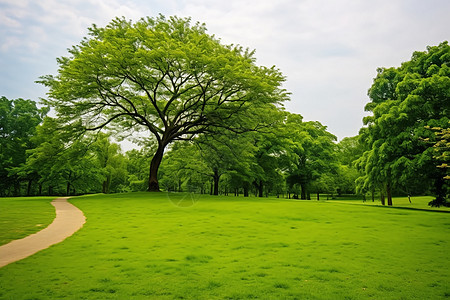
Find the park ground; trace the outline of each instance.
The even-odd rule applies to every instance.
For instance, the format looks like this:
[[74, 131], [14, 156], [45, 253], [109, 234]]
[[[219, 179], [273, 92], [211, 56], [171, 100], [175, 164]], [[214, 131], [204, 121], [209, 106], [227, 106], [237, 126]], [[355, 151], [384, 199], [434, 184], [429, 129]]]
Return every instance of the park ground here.
[[[71, 202], [82, 210], [87, 218], [87, 222], [82, 229], [63, 242], [23, 260], [0, 268], [0, 299], [279, 299], [444, 299], [450, 297], [448, 248], [450, 249], [450, 215], [447, 208], [436, 211], [425, 210], [430, 197], [412, 197], [412, 204], [405, 198], [394, 198], [396, 208], [382, 207], [368, 201], [364, 203], [360, 200], [304, 201], [270, 198], [217, 197], [170, 193], [132, 193], [128, 194], [94, 195], [72, 198]], [[51, 197], [30, 198], [0, 198], [0, 244], [28, 235], [48, 225], [54, 217], [54, 211], [50, 203]]]

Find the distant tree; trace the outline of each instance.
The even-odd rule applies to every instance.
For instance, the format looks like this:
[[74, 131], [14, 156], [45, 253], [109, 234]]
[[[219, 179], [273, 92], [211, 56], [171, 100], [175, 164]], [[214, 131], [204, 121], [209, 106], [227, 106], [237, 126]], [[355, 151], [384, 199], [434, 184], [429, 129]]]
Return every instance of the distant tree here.
[[42, 122], [43, 118], [48, 113], [48, 108], [38, 108], [35, 102], [30, 100], [18, 99], [10, 100], [2, 96], [0, 99], [0, 196], [4, 196], [8, 194], [20, 195], [20, 184], [22, 180], [28, 180], [28, 189], [27, 194], [29, 194], [32, 181], [36, 178], [33, 173], [23, 172], [17, 168], [26, 161], [26, 151], [35, 147], [31, 139], [35, 134], [36, 130], [36, 126]]
[[38, 174], [40, 187], [38, 192], [42, 195], [42, 188], [44, 185], [48, 188], [47, 194], [51, 195], [58, 194], [63, 194], [67, 195], [90, 192], [100, 191], [99, 186], [102, 181], [102, 172], [97, 160], [89, 148], [92, 142], [89, 140], [77, 140], [69, 142], [71, 138], [70, 134], [60, 131], [58, 126], [58, 122], [54, 119], [46, 117], [42, 125], [38, 126], [36, 135], [33, 139], [37, 146], [28, 151], [28, 157], [23, 169]]
[[357, 178], [362, 175], [358, 171], [356, 167], [356, 162], [362, 155], [364, 151], [363, 145], [360, 144], [358, 135], [353, 137], [347, 137], [341, 140], [337, 145], [337, 158], [339, 163], [339, 167], [337, 170], [336, 178], [337, 190], [338, 194], [347, 193], [356, 193], [356, 187], [355, 183]]
[[111, 190], [115, 192], [121, 191], [127, 184], [127, 171], [125, 158], [120, 149], [120, 145], [111, 142], [109, 136], [100, 132], [95, 138], [95, 140], [90, 147], [104, 177], [102, 184], [102, 193], [110, 193]]
[[253, 162], [251, 165], [251, 175], [252, 181], [256, 188], [258, 197], [264, 197], [264, 189], [266, 189], [266, 194], [271, 187], [278, 193], [280, 192], [280, 188], [284, 179], [282, 172], [282, 160], [285, 156], [285, 152], [289, 144], [286, 143], [287, 139], [281, 129], [283, 118], [281, 122], [269, 130], [266, 130], [262, 133], [252, 135], [252, 142], [254, 146], [253, 157]]
[[151, 133], [156, 141], [157, 147], [150, 164], [148, 191], [159, 191], [157, 174], [166, 146], [177, 140], [188, 140], [201, 133], [213, 132], [217, 133], [224, 130], [243, 131], [256, 123], [251, 121], [253, 114], [248, 112], [287, 100], [288, 96], [281, 86], [285, 79], [278, 69], [256, 66], [253, 51], [245, 50], [240, 46], [224, 45], [215, 37], [207, 34], [205, 26], [198, 23], [191, 25], [189, 19], [173, 17], [167, 19], [161, 15], [157, 18], [146, 18], [134, 23], [118, 17], [102, 29], [94, 25], [89, 29], [90, 38], [86, 38], [78, 45], [69, 50], [70, 56], [58, 59], [59, 68], [57, 76], [43, 76], [39, 82], [49, 87], [48, 99], [43, 102], [54, 107], [60, 122], [82, 130], [97, 130], [107, 127], [128, 131], [141, 129]]
[[364, 149], [359, 140], [359, 136], [352, 137], [346, 137], [341, 140], [338, 144], [337, 150], [338, 154], [337, 158], [341, 164], [348, 166], [354, 165], [355, 161], [361, 156], [364, 151]]
[[403, 63], [399, 68], [380, 68], [372, 86], [369, 90], [370, 101], [366, 106], [366, 110], [373, 114], [364, 118], [364, 123], [368, 126], [361, 131], [361, 138], [367, 148], [358, 163], [361, 170], [365, 171], [359, 182], [368, 187], [380, 186], [383, 195], [385, 190], [388, 200], [388, 204], [392, 206], [392, 188], [396, 188], [411, 192], [425, 189], [432, 186], [437, 199], [432, 205], [444, 204], [446, 195], [445, 170], [436, 169], [437, 162], [432, 145], [424, 141], [428, 138], [431, 142], [435, 138], [432, 132], [427, 130], [426, 126], [443, 128], [449, 123], [450, 109], [450, 47], [446, 41], [437, 46], [428, 47], [426, 52], [415, 52], [410, 61]]
[[132, 191], [145, 191], [148, 186], [148, 181], [146, 185], [146, 182], [149, 176], [149, 172], [148, 165], [150, 164], [153, 148], [144, 147], [140, 149], [133, 149], [126, 152], [125, 154], [129, 185]]
[[[168, 155], [167, 164], [164, 165], [163, 172], [168, 174], [173, 179], [177, 179], [180, 190], [181, 183], [188, 179], [192, 181], [196, 177], [208, 178], [211, 183], [211, 195], [219, 195], [219, 184], [223, 176], [231, 172], [242, 175], [249, 172], [249, 161], [252, 157], [251, 151], [253, 148], [245, 134], [236, 135], [232, 133], [217, 135], [207, 135], [201, 136], [188, 143], [175, 145]], [[164, 178], [165, 183], [170, 179]], [[195, 181], [202, 182], [201, 178]]]
[[273, 193], [278, 194], [284, 192], [284, 180], [281, 163], [285, 155], [288, 145], [286, 144], [288, 139], [284, 131], [284, 122], [287, 113], [283, 110], [278, 109], [274, 107], [269, 107], [261, 111], [264, 115], [264, 124], [259, 131], [247, 133], [238, 140], [238, 144], [246, 150], [239, 155], [241, 158], [241, 164], [235, 164], [235, 172], [232, 177], [235, 183], [240, 182], [239, 188], [243, 188], [244, 196], [249, 196], [249, 190], [253, 187], [256, 189], [255, 194], [259, 197]]
[[204, 192], [203, 184], [207, 181], [211, 181], [208, 167], [202, 159], [198, 148], [191, 142], [187, 142], [185, 143], [173, 143], [170, 150], [167, 154], [165, 159], [162, 163], [160, 173], [160, 178], [161, 186], [167, 191], [176, 191], [181, 192], [191, 178], [201, 176], [207, 177], [199, 186], [201, 192]]
[[[325, 126], [316, 121], [303, 122], [301, 115], [289, 114], [286, 120], [286, 126], [285, 131], [289, 134], [291, 141], [289, 152], [291, 152], [292, 159], [288, 163], [286, 171], [288, 185], [293, 189], [297, 184], [300, 188], [301, 194], [301, 199], [306, 199], [310, 198], [310, 188], [312, 183], [320, 178], [326, 173], [335, 173], [337, 166], [335, 154], [336, 148], [335, 142], [336, 137], [327, 131]], [[316, 185], [318, 188], [320, 185]]]

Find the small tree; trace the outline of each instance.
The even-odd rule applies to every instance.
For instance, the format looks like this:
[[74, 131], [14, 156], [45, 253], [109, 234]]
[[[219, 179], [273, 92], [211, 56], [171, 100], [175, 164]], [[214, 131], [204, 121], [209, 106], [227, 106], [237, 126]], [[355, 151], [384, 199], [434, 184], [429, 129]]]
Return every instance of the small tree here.
[[103, 29], [93, 25], [89, 30], [90, 38], [86, 38], [78, 45], [68, 50], [71, 56], [58, 59], [59, 68], [57, 76], [43, 76], [39, 82], [49, 87], [48, 99], [43, 101], [54, 107], [60, 121], [64, 124], [84, 130], [98, 130], [108, 127], [123, 132], [142, 130], [151, 133], [158, 144], [150, 164], [148, 191], [159, 191], [157, 172], [167, 145], [176, 140], [188, 140], [199, 134], [221, 130], [246, 130], [252, 117], [246, 112], [287, 100], [288, 94], [280, 87], [285, 78], [278, 69], [256, 66], [253, 51], [246, 50], [239, 46], [224, 45], [215, 37], [207, 34], [204, 24], [191, 25], [189, 18], [165, 17], [161, 15], [157, 18], [146, 18], [133, 23], [122, 18], [116, 18]]
[[[437, 139], [436, 143], [432, 141], [435, 154], [433, 157], [440, 163], [436, 166], [439, 170], [438, 172], [442, 176], [436, 180], [443, 181], [450, 181], [450, 175], [448, 171], [450, 168], [450, 128], [448, 127], [445, 128], [425, 126], [426, 129], [430, 129], [434, 131]], [[441, 188], [437, 190], [437, 198], [429, 203], [430, 206], [434, 206], [438, 207], [442, 205], [443, 206], [450, 206], [450, 202], [446, 201], [444, 198], [447, 192], [443, 183]], [[430, 139], [426, 137], [425, 141], [429, 141]], [[450, 124], [450, 121], [447, 123]]]

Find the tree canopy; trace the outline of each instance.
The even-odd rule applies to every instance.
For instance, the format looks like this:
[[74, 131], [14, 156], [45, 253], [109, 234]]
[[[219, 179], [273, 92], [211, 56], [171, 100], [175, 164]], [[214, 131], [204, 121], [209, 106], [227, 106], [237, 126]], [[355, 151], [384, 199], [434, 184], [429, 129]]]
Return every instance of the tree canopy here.
[[19, 98], [19, 99], [10, 100], [3, 96], [0, 99], [0, 191], [0, 195], [4, 195], [8, 193], [8, 189], [12, 186], [14, 190], [13, 193], [15, 195], [19, 194], [20, 184], [20, 180], [18, 172], [15, 168], [26, 162], [26, 151], [34, 147], [34, 144], [31, 139], [35, 134], [36, 130], [36, 126], [42, 122], [43, 118], [48, 113], [48, 108], [38, 108], [34, 101]]
[[414, 52], [410, 61], [403, 63], [399, 68], [380, 68], [372, 86], [369, 91], [370, 102], [366, 105], [366, 110], [373, 113], [363, 120], [367, 127], [361, 130], [361, 138], [367, 149], [359, 161], [360, 168], [365, 171], [364, 177], [360, 182], [367, 188], [379, 187], [386, 191], [388, 198], [388, 204], [392, 206], [391, 191], [393, 187], [401, 189], [408, 193], [426, 185], [433, 185], [437, 200], [434, 204], [439, 205], [445, 204], [446, 188], [444, 179], [446, 171], [437, 169], [438, 162], [434, 154], [433, 145], [425, 141], [435, 140], [434, 133], [426, 128], [431, 127], [447, 128], [450, 114], [450, 47], [446, 41], [439, 45], [428, 47], [426, 52]]
[[166, 146], [175, 140], [188, 140], [201, 133], [225, 130], [241, 131], [258, 128], [255, 111], [269, 105], [279, 105], [288, 98], [288, 94], [281, 86], [285, 79], [277, 68], [257, 66], [253, 52], [236, 45], [223, 45], [220, 40], [206, 33], [205, 25], [198, 23], [192, 25], [189, 18], [165, 17], [161, 15], [156, 18], [144, 18], [135, 23], [118, 17], [103, 28], [93, 25], [89, 30], [90, 37], [83, 39], [79, 45], [74, 46], [69, 50], [70, 56], [58, 59], [58, 74], [43, 76], [39, 82], [49, 87], [48, 98], [43, 102], [55, 108], [60, 123], [81, 130], [97, 130], [105, 128], [126, 134], [131, 131], [144, 130], [152, 134], [158, 146], [150, 165], [149, 190], [159, 190], [157, 173]]

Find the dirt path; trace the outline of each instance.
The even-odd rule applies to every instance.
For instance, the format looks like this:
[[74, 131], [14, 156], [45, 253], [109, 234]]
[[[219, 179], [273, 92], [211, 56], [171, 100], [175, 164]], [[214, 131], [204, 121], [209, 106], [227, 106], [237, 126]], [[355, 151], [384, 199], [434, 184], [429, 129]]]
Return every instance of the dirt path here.
[[82, 211], [67, 201], [68, 197], [54, 199], [51, 203], [55, 208], [56, 212], [56, 216], [53, 222], [46, 228], [36, 233], [19, 240], [15, 240], [7, 244], [0, 247], [0, 267], [22, 259], [32, 255], [39, 251], [47, 248], [62, 241], [73, 234], [82, 227], [86, 219]]

